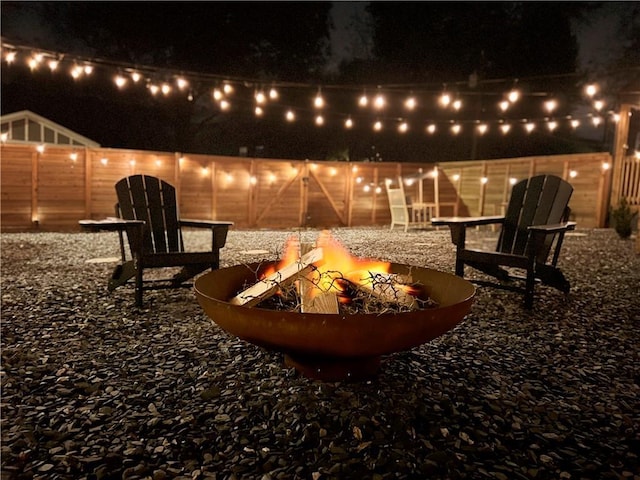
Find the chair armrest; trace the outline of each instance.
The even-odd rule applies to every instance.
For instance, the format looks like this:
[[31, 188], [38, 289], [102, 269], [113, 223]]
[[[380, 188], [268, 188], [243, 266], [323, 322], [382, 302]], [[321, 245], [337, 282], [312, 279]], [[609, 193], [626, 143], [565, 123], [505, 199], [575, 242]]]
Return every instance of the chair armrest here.
[[436, 217], [431, 220], [432, 225], [437, 226], [441, 226], [445, 225], [452, 226], [461, 226], [465, 227], [503, 223], [505, 216], [482, 216], [480, 217]]
[[450, 229], [452, 243], [454, 243], [459, 251], [465, 248], [466, 238], [466, 231], [467, 227], [493, 224], [504, 223], [504, 216], [482, 216], [480, 217], [436, 217], [431, 220], [431, 224], [435, 226], [448, 226]]
[[544, 225], [539, 225], [529, 226], [528, 229], [533, 232], [547, 234], [552, 234], [574, 230], [576, 226], [576, 222], [563, 222], [563, 223]]
[[225, 246], [229, 227], [233, 225], [233, 222], [223, 221], [195, 220], [183, 219], [185, 220], [180, 220], [180, 225], [184, 227], [209, 228], [212, 234], [212, 251], [216, 251]]
[[79, 225], [83, 228], [90, 231], [124, 231], [131, 227], [141, 227], [146, 223], [141, 220], [127, 220], [115, 217], [108, 217], [102, 220], [79, 220]]
[[198, 220], [189, 219], [181, 219], [179, 224], [183, 227], [206, 228], [225, 227], [233, 226], [233, 222], [223, 221]]

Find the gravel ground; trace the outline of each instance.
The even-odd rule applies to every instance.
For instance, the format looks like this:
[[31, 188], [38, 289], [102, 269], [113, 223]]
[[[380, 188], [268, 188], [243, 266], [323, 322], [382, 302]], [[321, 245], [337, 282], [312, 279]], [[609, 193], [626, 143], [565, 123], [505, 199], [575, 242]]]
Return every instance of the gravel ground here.
[[[133, 307], [133, 290], [127, 286], [109, 294], [105, 284], [115, 263], [90, 261], [119, 255], [115, 233], [10, 233], [2, 235], [2, 479], [204, 479], [424, 479], [640, 479], [640, 256], [634, 253], [633, 240], [620, 240], [612, 230], [579, 230], [567, 238], [560, 263], [573, 288], [570, 295], [539, 287], [534, 310], [523, 310], [519, 294], [481, 287], [468, 318], [452, 331], [423, 346], [385, 357], [378, 378], [361, 382], [323, 382], [307, 379], [284, 367], [281, 354], [261, 349], [230, 336], [205, 317], [190, 289], [145, 292], [143, 309]], [[454, 254], [447, 230], [391, 232], [386, 228], [335, 229], [332, 233], [356, 255], [452, 271]], [[222, 254], [223, 266], [276, 257], [291, 231], [231, 231]], [[488, 230], [473, 230], [468, 237], [481, 246], [493, 243], [496, 234]], [[186, 240], [189, 245], [208, 242], [208, 238], [188, 231]], [[318, 232], [298, 232], [313, 241]]]

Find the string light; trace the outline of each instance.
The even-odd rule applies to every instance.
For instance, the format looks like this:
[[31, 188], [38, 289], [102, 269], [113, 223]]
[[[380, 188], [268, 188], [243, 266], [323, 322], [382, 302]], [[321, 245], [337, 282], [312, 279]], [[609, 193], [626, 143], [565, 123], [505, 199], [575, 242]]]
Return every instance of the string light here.
[[176, 80], [176, 84], [179, 90], [183, 90], [187, 88], [189, 84], [187, 80], [181, 77], [178, 77]]
[[598, 86], [595, 84], [590, 84], [585, 87], [585, 92], [587, 96], [591, 98], [595, 96], [595, 95], [598, 91]]
[[374, 100], [374, 107], [378, 110], [380, 110], [384, 108], [386, 104], [386, 102], [385, 97], [381, 94], [377, 94]]
[[255, 95], [255, 100], [257, 104], [261, 105], [265, 103], [266, 101], [266, 97], [262, 91], [258, 91]]
[[[2, 44], [3, 54], [1, 59], [9, 65], [26, 65], [34, 71], [46, 64], [52, 72], [61, 69], [75, 80], [81, 80], [93, 74], [97, 68], [115, 70], [111, 76], [119, 90], [143, 81], [151, 94], [168, 96], [174, 91], [188, 91], [187, 99], [194, 100], [194, 92], [189, 85], [210, 81], [212, 85], [213, 96], [221, 110], [228, 110], [231, 106], [225, 97], [235, 91], [234, 85], [254, 90], [256, 104], [264, 106], [269, 100], [278, 100], [280, 96], [278, 84], [274, 82], [267, 92], [255, 89], [259, 81], [218, 77], [214, 75], [193, 73], [188, 75], [199, 78], [196, 83], [182, 73], [160, 71], [152, 67], [125, 66], [102, 61], [96, 62], [67, 54], [26, 47]], [[484, 121], [469, 119], [454, 124], [451, 120], [450, 132], [454, 134], [459, 134], [467, 123], [475, 123], [475, 130], [481, 135], [492, 130], [496, 122], [503, 134], [512, 130], [502, 120]], [[366, 88], [356, 98], [356, 103], [362, 107], [372, 106], [376, 110], [382, 110], [391, 105], [391, 99], [385, 98], [386, 88], [378, 85], [378, 93], [372, 98], [368, 97]], [[441, 107], [461, 110], [466, 92], [455, 93], [455, 99], [445, 85], [439, 94], [430, 92]], [[521, 124], [527, 133], [531, 133], [538, 123], [544, 122], [551, 132], [560, 127], [560, 122], [551, 118], [509, 120]], [[601, 112], [605, 109], [605, 101], [595, 98], [600, 92], [600, 87], [594, 83], [583, 86], [583, 94], [591, 99], [594, 111]], [[516, 87], [502, 93], [504, 100], [497, 103], [500, 112], [505, 112], [524, 95]], [[585, 115], [590, 119], [588, 123], [569, 116], [563, 117], [568, 126], [575, 130], [582, 124], [598, 128], [605, 120], [604, 116]], [[398, 107], [411, 111], [417, 109], [418, 101], [413, 89], [407, 93], [398, 92], [403, 99]], [[287, 88], [317, 88], [317, 93], [313, 101], [315, 108], [327, 108], [321, 88], [301, 84], [282, 84]], [[543, 108], [549, 117], [558, 110], [558, 103], [551, 93], [545, 93], [547, 100], [543, 102]], [[436, 132], [439, 124], [445, 124], [443, 120], [426, 124], [423, 131], [428, 135]], [[283, 105], [284, 119], [290, 122], [296, 119], [293, 107]], [[410, 127], [408, 122], [401, 120], [397, 124], [398, 133], [407, 132]], [[157, 82], [149, 77], [163, 73], [172, 81]], [[341, 120], [345, 128], [353, 128], [355, 124], [353, 117]], [[374, 131], [382, 130], [386, 118], [380, 118], [374, 125]], [[619, 120], [619, 115], [610, 110], [605, 118], [615, 122]], [[328, 111], [320, 119], [316, 118], [316, 124], [324, 124], [328, 119]], [[262, 109], [254, 109], [257, 117], [265, 113]], [[542, 92], [529, 92], [531, 96], [538, 95]], [[499, 95], [499, 92], [487, 92], [491, 95]], [[336, 111], [335, 115], [346, 116]], [[427, 86], [419, 86], [427, 90]]]
[[126, 78], [120, 75], [117, 75], [114, 80], [115, 83], [118, 88], [122, 88], [126, 85], [127, 81]]
[[415, 97], [411, 96], [405, 100], [405, 107], [409, 110], [414, 110], [417, 104]]
[[557, 102], [554, 100], [546, 100], [544, 104], [545, 109], [551, 114], [555, 109], [557, 106]]
[[315, 121], [316, 125], [320, 126], [324, 125], [325, 121], [323, 116], [321, 115], [317, 115], [315, 119]]

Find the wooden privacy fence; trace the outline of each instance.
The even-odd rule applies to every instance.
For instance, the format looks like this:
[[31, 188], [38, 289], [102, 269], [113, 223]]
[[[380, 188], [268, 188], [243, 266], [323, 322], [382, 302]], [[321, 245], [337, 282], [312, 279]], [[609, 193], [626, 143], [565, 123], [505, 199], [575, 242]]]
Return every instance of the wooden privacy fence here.
[[246, 158], [98, 148], [48, 147], [41, 153], [32, 145], [2, 144], [1, 149], [1, 224], [3, 230], [78, 230], [77, 221], [86, 218], [98, 219], [114, 215], [115, 195], [114, 185], [121, 177], [141, 173], [154, 175], [174, 185], [177, 190], [182, 218], [232, 220], [237, 228], [278, 228], [389, 225], [391, 218], [384, 182], [401, 177], [421, 180], [405, 182], [405, 194], [415, 200], [421, 192], [423, 201], [434, 203], [436, 215], [451, 215], [456, 211], [461, 215], [498, 214], [508, 198], [512, 179], [521, 179], [536, 173], [553, 173], [569, 180], [576, 187], [571, 203], [574, 218], [581, 227], [604, 226], [609, 199], [610, 171], [602, 166], [611, 164], [610, 154], [602, 153], [479, 161], [439, 163], [341, 162]]

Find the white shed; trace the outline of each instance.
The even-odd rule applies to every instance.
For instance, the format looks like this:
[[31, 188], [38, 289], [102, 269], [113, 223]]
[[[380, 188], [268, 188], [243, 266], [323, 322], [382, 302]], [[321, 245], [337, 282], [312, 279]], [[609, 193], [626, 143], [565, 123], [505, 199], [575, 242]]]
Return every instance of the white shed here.
[[68, 145], [88, 147], [101, 147], [99, 144], [52, 121], [28, 110], [24, 110], [0, 116], [0, 134], [3, 143], [26, 143], [60, 145]]

